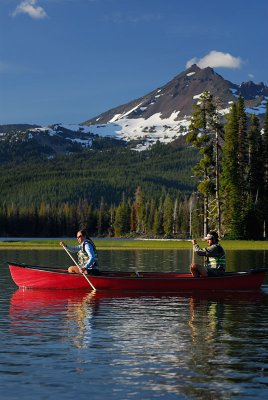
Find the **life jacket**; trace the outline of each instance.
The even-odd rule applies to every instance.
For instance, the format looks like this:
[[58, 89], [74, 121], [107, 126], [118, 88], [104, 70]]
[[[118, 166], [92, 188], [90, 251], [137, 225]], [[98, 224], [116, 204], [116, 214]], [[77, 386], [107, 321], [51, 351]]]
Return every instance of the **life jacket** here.
[[212, 246], [216, 246], [218, 251], [218, 255], [211, 256], [207, 257], [206, 263], [206, 267], [208, 268], [215, 269], [223, 269], [225, 272], [226, 264], [226, 260], [225, 253], [221, 245], [219, 244], [215, 244]]
[[98, 262], [97, 251], [95, 245], [91, 239], [85, 239], [85, 240], [82, 245], [82, 248], [79, 250], [78, 255], [78, 262], [80, 266], [80, 267], [84, 267], [84, 265], [86, 265], [89, 259], [89, 257], [86, 251], [85, 250], [85, 245], [88, 244], [93, 248], [93, 252], [94, 254], [91, 266], [89, 267], [92, 268], [98, 268]]

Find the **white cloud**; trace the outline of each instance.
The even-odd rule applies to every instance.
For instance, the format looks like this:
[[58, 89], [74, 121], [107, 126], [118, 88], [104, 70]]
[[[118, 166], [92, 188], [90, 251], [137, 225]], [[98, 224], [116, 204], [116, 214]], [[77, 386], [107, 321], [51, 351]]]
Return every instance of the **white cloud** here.
[[196, 64], [202, 69], [208, 67], [215, 68], [219, 67], [236, 69], [241, 67], [242, 63], [242, 61], [240, 57], [235, 57], [228, 53], [225, 53], [213, 50], [214, 51], [211, 51], [201, 59], [196, 58], [193, 58], [187, 62], [186, 66], [188, 69], [191, 65]]
[[43, 19], [47, 17], [47, 13], [45, 11], [42, 7], [37, 5], [37, 0], [24, 0], [19, 4], [15, 10], [12, 15], [15, 16], [22, 13], [22, 14], [26, 14], [32, 18], [35, 19]]

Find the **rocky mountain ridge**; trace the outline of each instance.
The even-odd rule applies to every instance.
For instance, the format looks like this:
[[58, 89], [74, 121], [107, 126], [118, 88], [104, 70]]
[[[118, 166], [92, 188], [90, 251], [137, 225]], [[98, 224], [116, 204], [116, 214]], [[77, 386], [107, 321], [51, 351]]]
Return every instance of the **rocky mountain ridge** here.
[[168, 143], [187, 133], [193, 106], [197, 103], [201, 94], [205, 91], [209, 91], [219, 102], [222, 115], [227, 113], [231, 105], [241, 95], [245, 100], [246, 111], [260, 116], [264, 115], [268, 94], [268, 87], [263, 83], [256, 84], [251, 81], [236, 85], [225, 79], [210, 68], [201, 69], [197, 65], [193, 65], [175, 77], [166, 84], [139, 98], [105, 112], [78, 125], [55, 124], [47, 127], [22, 125], [21, 127], [16, 125], [0, 126], [0, 142], [4, 144], [13, 142], [19, 145], [26, 142], [30, 142], [39, 146], [39, 150], [49, 157], [62, 153], [74, 153], [84, 148], [105, 148], [120, 145], [127, 145], [137, 150], [143, 150], [158, 141]]

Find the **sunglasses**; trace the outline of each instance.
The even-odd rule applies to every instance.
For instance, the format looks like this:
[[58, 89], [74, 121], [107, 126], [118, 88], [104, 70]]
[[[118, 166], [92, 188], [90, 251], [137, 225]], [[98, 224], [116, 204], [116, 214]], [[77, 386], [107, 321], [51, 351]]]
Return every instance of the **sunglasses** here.
[[78, 239], [82, 238], [82, 235], [78, 235], [80, 236], [77, 236], [77, 240]]

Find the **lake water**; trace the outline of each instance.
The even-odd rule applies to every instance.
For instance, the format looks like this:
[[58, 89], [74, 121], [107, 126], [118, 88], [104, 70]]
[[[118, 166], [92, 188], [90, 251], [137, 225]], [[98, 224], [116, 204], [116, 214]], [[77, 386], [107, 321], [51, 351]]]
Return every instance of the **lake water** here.
[[[217, 293], [158, 296], [99, 293], [88, 291], [62, 291], [18, 290], [11, 279], [5, 260], [53, 266], [67, 266], [69, 262], [68, 256], [62, 251], [9, 251], [0, 250], [0, 331], [1, 335], [0, 366], [0, 396], [4, 399], [91, 399], [114, 399], [118, 400], [139, 399], [145, 400], [164, 399], [268, 399], [268, 288], [267, 279], [261, 291], [242, 293]], [[100, 264], [104, 269], [139, 270], [187, 271], [193, 255], [188, 251], [107, 251], [99, 251]], [[228, 269], [241, 271], [257, 266], [265, 266], [268, 252], [262, 251], [227, 252]]]

